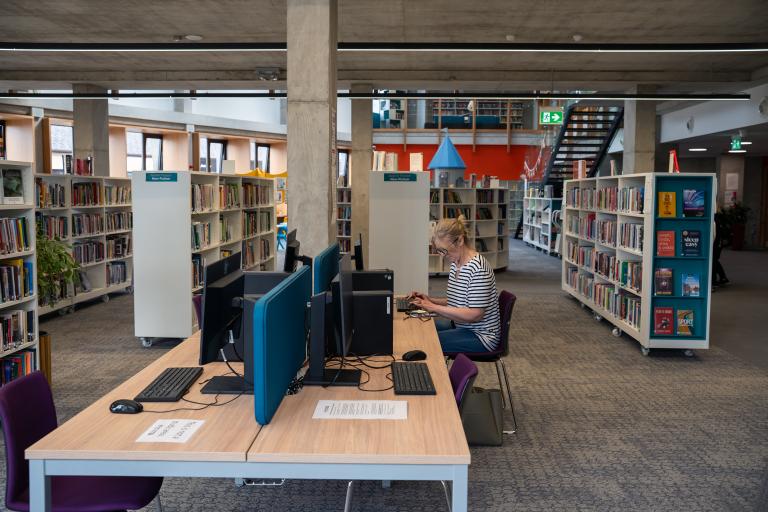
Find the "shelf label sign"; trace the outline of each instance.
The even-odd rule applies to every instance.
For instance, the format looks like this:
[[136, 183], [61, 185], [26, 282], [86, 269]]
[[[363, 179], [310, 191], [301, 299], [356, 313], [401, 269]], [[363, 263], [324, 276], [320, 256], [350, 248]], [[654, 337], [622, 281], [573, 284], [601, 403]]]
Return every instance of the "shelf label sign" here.
[[177, 173], [173, 172], [162, 172], [158, 173], [146, 173], [146, 182], [178, 182], [178, 177]]
[[416, 182], [417, 178], [416, 174], [411, 173], [399, 172], [388, 172], [384, 174], [384, 182]]
[[540, 110], [539, 115], [539, 125], [562, 125], [564, 116], [562, 110], [558, 109], [556, 110]]

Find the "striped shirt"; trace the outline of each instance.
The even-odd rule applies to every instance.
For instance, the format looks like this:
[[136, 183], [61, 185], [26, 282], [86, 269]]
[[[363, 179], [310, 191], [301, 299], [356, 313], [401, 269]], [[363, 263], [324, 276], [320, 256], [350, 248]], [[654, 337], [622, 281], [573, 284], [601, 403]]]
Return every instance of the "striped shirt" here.
[[478, 253], [459, 269], [455, 263], [451, 264], [447, 289], [447, 303], [449, 307], [472, 308], [481, 308], [485, 309], [483, 317], [479, 321], [471, 323], [454, 322], [457, 327], [470, 329], [475, 333], [485, 348], [489, 351], [496, 349], [498, 345], [500, 336], [500, 317], [495, 276], [487, 260]]

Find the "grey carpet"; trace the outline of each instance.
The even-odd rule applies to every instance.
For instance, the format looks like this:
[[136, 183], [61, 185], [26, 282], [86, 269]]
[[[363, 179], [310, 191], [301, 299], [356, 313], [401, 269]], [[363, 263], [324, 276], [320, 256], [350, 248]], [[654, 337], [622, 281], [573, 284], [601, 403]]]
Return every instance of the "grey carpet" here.
[[[766, 479], [768, 452], [768, 376], [763, 368], [741, 359], [714, 343], [714, 347], [687, 359], [677, 351], [664, 351], [643, 358], [634, 339], [613, 337], [607, 324], [595, 322], [577, 303], [559, 291], [560, 261], [513, 242], [509, 272], [497, 275], [498, 283], [518, 295], [511, 331], [511, 353], [507, 362], [512, 380], [519, 431], [500, 448], [472, 448], [469, 491], [470, 510], [507, 511], [611, 510], [622, 511], [743, 511], [768, 509]], [[61, 420], [66, 419], [167, 350], [167, 345], [144, 350], [132, 334], [132, 296], [119, 296], [106, 304], [97, 303], [69, 316], [50, 318], [42, 326], [54, 335], [54, 393]], [[284, 486], [235, 488], [229, 479], [166, 479], [161, 492], [165, 510], [329, 511], [343, 509], [345, 483], [330, 481], [287, 481]], [[446, 510], [439, 482], [394, 482], [390, 490], [375, 482], [363, 482], [356, 490], [353, 511], [417, 511]], [[478, 385], [497, 387], [494, 368], [484, 365]], [[445, 288], [445, 278], [431, 279], [433, 292]], [[736, 281], [730, 286], [735, 296], [741, 285]], [[713, 307], [713, 324], [721, 313]], [[748, 289], [738, 300], [749, 300]], [[4, 484], [4, 463], [0, 470]]]

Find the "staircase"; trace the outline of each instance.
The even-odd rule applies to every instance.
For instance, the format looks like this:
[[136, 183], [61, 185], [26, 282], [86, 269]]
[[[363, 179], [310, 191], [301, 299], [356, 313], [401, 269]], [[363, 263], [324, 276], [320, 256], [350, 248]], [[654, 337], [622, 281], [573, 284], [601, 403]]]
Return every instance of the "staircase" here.
[[589, 106], [581, 104], [573, 104], [566, 109], [562, 127], [554, 144], [549, 161], [545, 170], [543, 182], [548, 185], [554, 185], [554, 197], [559, 197], [562, 193], [562, 184], [565, 179], [571, 179], [573, 175], [573, 162], [580, 160], [587, 160], [588, 177], [595, 176], [599, 166], [606, 154], [608, 147], [623, 119], [623, 107], [617, 106]]

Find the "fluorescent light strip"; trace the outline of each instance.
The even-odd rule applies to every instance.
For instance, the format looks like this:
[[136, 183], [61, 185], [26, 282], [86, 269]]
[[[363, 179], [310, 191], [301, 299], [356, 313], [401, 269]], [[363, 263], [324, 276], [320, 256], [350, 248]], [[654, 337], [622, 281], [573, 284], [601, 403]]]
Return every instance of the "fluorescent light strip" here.
[[729, 150], [729, 153], [746, 153], [747, 151], [743, 149], [739, 150]]
[[[504, 52], [511, 53], [693, 53], [705, 54], [714, 53], [768, 53], [768, 42], [748, 43], [694, 44], [636, 44], [522, 43], [481, 43], [379, 42], [369, 42], [351, 43], [340, 42], [337, 46], [338, 52], [436, 52], [457, 53], [461, 52], [482, 53]], [[278, 42], [192, 43], [184, 42], [170, 43], [54, 43], [0, 42], [0, 51], [15, 52], [287, 52], [287, 42]]]
[[[749, 94], [735, 94], [731, 95], [719, 94], [666, 94], [644, 95], [601, 93], [591, 94], [570, 94], [528, 93], [410, 93], [401, 94], [395, 93], [354, 93], [342, 92], [336, 95], [340, 98], [363, 99], [451, 99], [456, 98], [479, 99], [496, 99], [501, 100], [514, 99], [521, 100], [544, 99], [581, 100], [625, 100], [648, 101], [745, 101], [750, 99]], [[109, 92], [101, 94], [97, 93], [48, 93], [0, 92], [0, 99], [110, 99], [133, 98], [286, 98], [287, 92], [237, 92], [187, 93], [183, 92], [163, 93], [148, 92], [144, 93], [129, 93]]]
[[753, 143], [750, 141], [743, 141], [742, 140], [741, 145], [750, 145]]
[[688, 151], [693, 152], [706, 152], [707, 150], [707, 148], [689, 148]]

